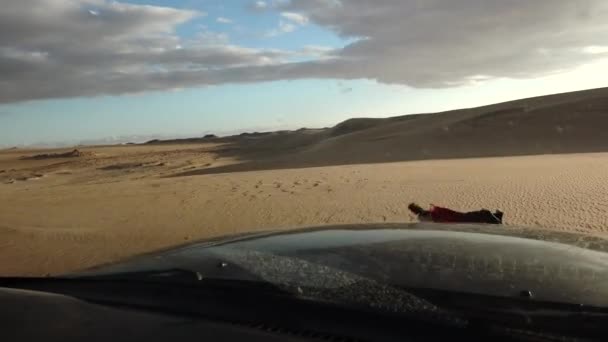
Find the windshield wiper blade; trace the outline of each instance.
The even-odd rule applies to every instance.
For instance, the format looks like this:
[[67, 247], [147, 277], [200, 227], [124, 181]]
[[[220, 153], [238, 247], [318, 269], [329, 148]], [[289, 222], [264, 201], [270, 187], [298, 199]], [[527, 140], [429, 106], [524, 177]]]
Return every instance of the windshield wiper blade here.
[[68, 279], [93, 280], [108, 280], [141, 281], [150, 281], [161, 282], [165, 281], [174, 282], [194, 282], [203, 280], [203, 275], [199, 272], [191, 270], [178, 268], [172, 268], [170, 269], [152, 270], [103, 274], [99, 275], [90, 275], [70, 277], [64, 277]]
[[204, 293], [233, 294], [237, 293], [241, 296], [258, 296], [262, 295], [286, 297], [294, 297], [292, 294], [270, 283], [262, 281], [208, 278], [202, 278], [198, 272], [185, 269], [173, 268], [175, 269], [156, 270], [95, 275], [63, 277], [0, 277], [0, 287], [41, 291], [75, 296], [83, 298], [95, 297], [99, 295], [122, 298], [119, 294], [123, 294], [128, 298], [133, 298], [132, 293], [154, 293], [158, 291], [169, 291], [165, 293], [187, 293], [191, 295], [196, 295]]

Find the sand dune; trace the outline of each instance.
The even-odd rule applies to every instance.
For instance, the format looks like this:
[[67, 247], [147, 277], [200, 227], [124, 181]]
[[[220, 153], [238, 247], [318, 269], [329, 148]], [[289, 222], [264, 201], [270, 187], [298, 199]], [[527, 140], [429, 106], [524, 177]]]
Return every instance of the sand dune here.
[[554, 229], [604, 234], [608, 228], [608, 143], [602, 131], [608, 122], [608, 88], [518, 101], [479, 108], [426, 115], [418, 115], [381, 119], [351, 119], [332, 128], [245, 134], [232, 137], [209, 137], [138, 145], [78, 147], [79, 157], [70, 156], [71, 149], [41, 150], [16, 149], [0, 151], [0, 275], [32, 275], [57, 274], [116, 260], [136, 254], [208, 237], [269, 228], [287, 229], [299, 226], [343, 223], [410, 222], [414, 220], [407, 210], [409, 201], [450, 206], [457, 209], [498, 208], [504, 211], [506, 225], [522, 225]]
[[[575, 153], [608, 152], [608, 144], [604, 131], [608, 124], [608, 88], [593, 90], [540, 97], [515, 101], [482, 107], [431, 114], [409, 115], [383, 119], [368, 118], [350, 119], [331, 128], [321, 129], [259, 133], [254, 135], [219, 138], [214, 141], [224, 144], [215, 152], [221, 157], [238, 159], [239, 165], [220, 166], [202, 173], [217, 173], [255, 170], [370, 163], [422, 160]], [[202, 142], [202, 139], [190, 139], [185, 142]]]

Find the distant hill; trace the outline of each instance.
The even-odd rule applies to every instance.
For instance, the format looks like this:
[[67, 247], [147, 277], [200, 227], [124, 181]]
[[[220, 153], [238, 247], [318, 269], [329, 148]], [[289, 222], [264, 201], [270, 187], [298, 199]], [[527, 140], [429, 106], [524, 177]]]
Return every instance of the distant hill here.
[[320, 141], [305, 151], [312, 158], [336, 158], [343, 161], [363, 161], [429, 159], [562, 153], [608, 151], [608, 88], [545, 96], [514, 101], [487, 106], [432, 114], [404, 116], [384, 119], [352, 119], [333, 127], [341, 133]]
[[[504, 156], [608, 151], [608, 88], [590, 90], [545, 96], [519, 100], [481, 107], [426, 114], [407, 115], [388, 118], [356, 118], [347, 120], [331, 128], [255, 133], [213, 139], [214, 142], [226, 143], [216, 152], [255, 163], [255, 168], [264, 168], [270, 164], [308, 166], [432, 159]], [[202, 142], [200, 138], [179, 141]]]

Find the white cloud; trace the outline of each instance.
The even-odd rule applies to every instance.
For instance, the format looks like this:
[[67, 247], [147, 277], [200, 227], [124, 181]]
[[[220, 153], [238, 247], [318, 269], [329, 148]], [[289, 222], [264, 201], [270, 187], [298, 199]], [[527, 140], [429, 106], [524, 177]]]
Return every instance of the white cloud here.
[[266, 11], [279, 9], [289, 4], [290, 0], [265, 0], [267, 1], [261, 0], [263, 1], [254, 1], [249, 3], [247, 7], [251, 10], [256, 11]]
[[588, 54], [607, 54], [608, 52], [608, 46], [588, 46], [584, 48], [583, 51]]
[[274, 37], [295, 31], [297, 29], [297, 25], [281, 20], [280, 19], [278, 27], [269, 31], [264, 35], [267, 37]]
[[[605, 58], [608, 43], [608, 3], [604, 0], [555, 1], [551, 0], [452, 0], [448, 1], [390, 0], [313, 0], [269, 1], [265, 3], [282, 18], [273, 34], [293, 32], [305, 21], [323, 27], [352, 42], [343, 48], [335, 49], [302, 48], [291, 51], [246, 48], [230, 44], [228, 37], [222, 33], [204, 32], [192, 39], [181, 38], [175, 33], [178, 26], [204, 13], [167, 7], [137, 5], [105, 0], [5, 0], [0, 11], [0, 102], [13, 102], [34, 99], [132, 93], [207, 85], [307, 78], [369, 79], [418, 87], [439, 87], [456, 86], [500, 78], [532, 78], [567, 70]], [[280, 13], [294, 13], [303, 17], [285, 16]]]
[[313, 45], [307, 45], [302, 48], [302, 51], [309, 54], [314, 55], [320, 56], [322, 55], [326, 55], [334, 51], [335, 51], [335, 49], [331, 47], [327, 46]]
[[290, 23], [284, 22], [282, 20], [279, 24], [279, 29], [282, 33], [286, 33], [293, 32], [296, 28], [296, 26]]
[[229, 43], [229, 37], [227, 33], [221, 32], [215, 32], [211, 31], [204, 29], [195, 36], [194, 43], [200, 45], [225, 45]]
[[280, 15], [284, 18], [296, 24], [300, 25], [304, 25], [308, 24], [309, 20], [307, 17], [301, 14], [293, 12], [282, 12]]
[[252, 6], [257, 9], [266, 9], [268, 6], [267, 2], [263, 1], [255, 1], [254, 5]]
[[219, 17], [215, 20], [219, 23], [226, 24], [232, 24], [233, 22], [233, 20], [228, 18], [223, 17]]
[[280, 12], [280, 17], [286, 20], [279, 20], [278, 27], [269, 31], [264, 35], [267, 37], [274, 37], [295, 31], [299, 26], [308, 25], [309, 20], [306, 16], [293, 12]]

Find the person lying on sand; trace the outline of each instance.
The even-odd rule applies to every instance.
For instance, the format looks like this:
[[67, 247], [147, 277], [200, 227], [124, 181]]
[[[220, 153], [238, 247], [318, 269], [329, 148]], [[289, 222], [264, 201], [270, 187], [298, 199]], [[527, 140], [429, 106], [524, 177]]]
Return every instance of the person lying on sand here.
[[408, 207], [421, 221], [431, 221], [439, 223], [475, 223], [498, 224], [502, 224], [503, 214], [500, 210], [497, 210], [493, 213], [486, 209], [468, 212], [460, 212], [445, 208], [433, 205], [432, 204], [430, 210], [426, 210], [415, 203], [411, 203]]

